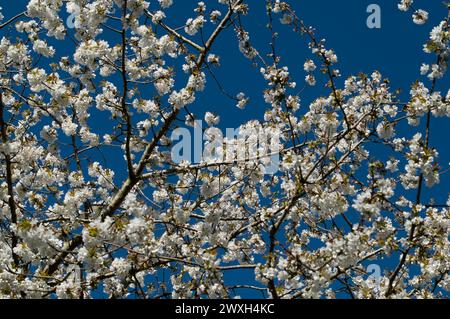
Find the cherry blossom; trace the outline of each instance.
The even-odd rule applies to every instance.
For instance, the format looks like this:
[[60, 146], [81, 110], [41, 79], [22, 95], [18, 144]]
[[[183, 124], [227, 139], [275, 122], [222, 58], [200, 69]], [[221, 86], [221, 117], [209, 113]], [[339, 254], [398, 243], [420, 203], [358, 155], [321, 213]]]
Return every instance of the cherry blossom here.
[[[447, 192], [441, 176], [449, 170], [449, 160], [431, 139], [434, 120], [447, 121], [450, 116], [450, 90], [439, 89], [447, 74], [449, 39], [448, 11], [443, 10], [441, 23], [429, 27], [429, 12], [414, 7], [413, 0], [400, 0], [398, 10], [408, 11], [406, 19], [430, 29], [429, 38], [417, 52], [426, 53], [402, 99], [383, 74], [377, 71], [345, 77], [339, 69], [339, 53], [320, 37], [320, 26], [308, 26], [291, 1], [271, 0], [263, 1], [225, 0], [196, 2], [183, 16], [172, 17], [176, 0], [29, 0], [19, 16], [9, 17], [0, 10], [0, 162], [0, 298], [227, 298], [239, 297], [244, 289], [257, 291], [270, 298], [447, 298], [450, 285], [450, 197], [439, 203], [424, 192]], [[216, 71], [226, 68], [240, 74], [217, 49], [221, 44], [251, 66], [265, 89], [255, 93], [244, 86], [232, 89], [222, 85]], [[290, 32], [308, 47], [307, 53], [292, 66], [282, 59], [278, 34]], [[177, 161], [171, 156], [177, 142], [172, 137], [180, 130], [196, 136], [188, 149], [197, 159]], [[266, 46], [247, 27], [256, 6], [264, 8], [267, 19], [263, 24], [271, 35]], [[221, 129], [227, 113], [238, 119], [249, 108], [261, 116], [238, 124], [229, 136]], [[200, 103], [206, 91], [219, 89], [224, 107], [217, 112]], [[369, 263], [383, 264], [381, 276], [375, 280], [366, 274]], [[227, 279], [232, 271], [246, 271], [237, 285]], [[308, 101], [303, 92], [322, 92]], [[73, 16], [73, 28], [65, 24], [68, 14]]]

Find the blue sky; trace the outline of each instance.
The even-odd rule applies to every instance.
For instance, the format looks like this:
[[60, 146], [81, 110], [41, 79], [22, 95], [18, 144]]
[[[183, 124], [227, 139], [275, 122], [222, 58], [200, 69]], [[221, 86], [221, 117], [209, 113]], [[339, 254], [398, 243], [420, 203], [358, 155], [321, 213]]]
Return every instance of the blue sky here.
[[[415, 7], [424, 9], [430, 13], [430, 18], [427, 24], [420, 26], [413, 24], [410, 11], [406, 13], [397, 10], [397, 0], [347, 0], [343, 1], [323, 0], [292, 0], [292, 4], [297, 13], [307, 24], [316, 28], [318, 37], [326, 39], [327, 47], [334, 49], [339, 59], [337, 66], [341, 71], [342, 77], [338, 82], [342, 83], [346, 77], [361, 72], [370, 73], [377, 69], [385, 77], [390, 78], [392, 89], [403, 88], [402, 99], [407, 100], [410, 85], [419, 79], [429, 84], [427, 79], [420, 76], [419, 70], [421, 63], [432, 63], [436, 57], [424, 53], [421, 48], [427, 40], [430, 30], [446, 16], [447, 11], [441, 0], [414, 0]], [[188, 108], [201, 118], [206, 109], [221, 115], [221, 127], [236, 127], [248, 120], [261, 118], [266, 108], [262, 98], [262, 91], [265, 87], [265, 82], [257, 69], [239, 53], [235, 33], [230, 29], [222, 33], [211, 52], [221, 56], [221, 67], [215, 69], [215, 74], [226, 91], [233, 95], [243, 91], [251, 98], [251, 102], [244, 111], [235, 107], [236, 102], [225, 97], [211, 79], [206, 90], [197, 96], [197, 101]], [[285, 26], [275, 21], [275, 28], [280, 33], [278, 51], [282, 58], [280, 65], [287, 65], [301, 88], [304, 79], [303, 62], [313, 56], [307, 47], [308, 39], [300, 37]], [[250, 14], [243, 19], [243, 23], [249, 33], [253, 44], [262, 54], [269, 53], [270, 32], [265, 28], [267, 21], [264, 0], [249, 0]], [[440, 119], [432, 118], [431, 145], [439, 150], [442, 165], [446, 166], [450, 160], [450, 151], [447, 145], [448, 119]], [[167, 17], [173, 16], [174, 28], [183, 25], [187, 18], [194, 15], [193, 10], [196, 6], [197, 0], [176, 0], [175, 5], [166, 12]], [[301, 94], [302, 104], [306, 105], [314, 99], [330, 93], [324, 86], [326, 79], [318, 75], [318, 82], [315, 88], [308, 88]], [[430, 191], [426, 189], [425, 196], [435, 196], [438, 203], [446, 200], [449, 191], [450, 173], [441, 176], [441, 184]], [[373, 3], [381, 6], [381, 29], [369, 29], [366, 25], [366, 20], [369, 14], [366, 10], [367, 6]], [[4, 15], [6, 19], [23, 10], [27, 0], [0, 0]], [[98, 129], [106, 129], [110, 123], [102, 114], [96, 114]], [[446, 92], [450, 84], [448, 76], [438, 81], [437, 89]], [[55, 49], [68, 52], [66, 42], [62, 41], [52, 41]], [[243, 270], [229, 275], [234, 280], [239, 281], [247, 276]], [[124, 169], [122, 161], [109, 161], [110, 168]], [[206, 0], [207, 6], [211, 1], [217, 8], [217, 1]], [[126, 173], [122, 169], [123, 175], [117, 174], [118, 180]], [[258, 297], [258, 294], [248, 296]], [[115, 155], [113, 151], [109, 156]]]

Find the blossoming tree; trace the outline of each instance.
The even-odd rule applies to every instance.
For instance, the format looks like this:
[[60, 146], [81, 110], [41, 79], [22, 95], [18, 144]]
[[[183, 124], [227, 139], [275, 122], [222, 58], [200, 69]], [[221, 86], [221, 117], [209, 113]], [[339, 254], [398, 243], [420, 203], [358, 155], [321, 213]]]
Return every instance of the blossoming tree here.
[[[256, 1], [230, 0], [200, 2], [182, 28], [176, 28], [166, 9], [173, 5], [173, 0], [30, 0], [22, 13], [11, 17], [0, 15], [0, 29], [0, 296], [11, 298], [94, 298], [99, 296], [149, 298], [233, 297], [249, 289], [271, 298], [329, 298], [345, 296], [356, 298], [427, 298], [448, 296], [450, 261], [449, 254], [450, 202], [437, 204], [424, 199], [423, 190], [427, 187], [442, 188], [438, 180], [447, 165], [430, 142], [430, 127], [434, 117], [450, 117], [450, 92], [436, 91], [436, 83], [445, 76], [449, 50], [449, 25], [444, 5], [442, 22], [433, 28], [423, 50], [433, 58], [419, 70], [430, 79], [412, 84], [408, 101], [401, 101], [380, 73], [348, 77], [342, 87], [338, 83], [337, 56], [296, 13], [288, 2], [277, 0]], [[277, 172], [266, 175], [267, 154], [261, 154], [251, 133], [236, 140], [248, 150], [247, 158], [234, 160], [203, 159], [197, 163], [173, 160], [171, 133], [179, 127], [191, 127], [201, 111], [194, 100], [216, 80], [211, 69], [223, 67], [213, 49], [220, 46], [222, 32], [234, 32], [240, 53], [258, 68], [268, 87], [262, 93], [266, 103], [263, 119], [242, 124], [240, 131], [249, 131], [256, 126], [268, 134], [279, 132], [278, 168]], [[277, 38], [278, 20], [308, 42], [311, 54], [303, 59], [306, 78], [296, 80], [314, 86], [318, 77], [325, 77], [329, 83], [310, 105], [301, 105], [295, 79], [280, 61]], [[270, 55], [253, 45], [244, 24], [253, 6], [264, 6], [272, 36]], [[413, 12], [414, 23], [423, 24], [429, 19], [426, 10], [412, 8], [412, 0], [402, 0], [398, 9]], [[368, 262], [391, 259], [376, 278], [367, 273]], [[217, 128], [221, 115], [207, 112], [205, 135]], [[238, 108], [245, 108], [248, 101], [245, 93], [231, 95]], [[228, 272], [246, 270], [238, 280], [229, 280]], [[96, 158], [107, 155], [115, 164], [109, 167]], [[396, 128], [403, 123], [409, 126], [408, 136]], [[93, 116], [109, 125], [96, 126]], [[373, 144], [383, 148], [382, 154], [372, 150]], [[417, 125], [426, 122], [425, 131]]]

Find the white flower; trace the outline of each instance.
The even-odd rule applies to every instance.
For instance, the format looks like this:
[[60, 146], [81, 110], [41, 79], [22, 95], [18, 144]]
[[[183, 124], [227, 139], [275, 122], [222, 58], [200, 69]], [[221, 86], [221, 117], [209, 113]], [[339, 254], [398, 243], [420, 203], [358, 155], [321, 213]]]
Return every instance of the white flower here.
[[398, 5], [399, 10], [404, 11], [408, 11], [411, 6], [413, 2], [413, 0], [401, 0], [401, 1]]
[[429, 71], [430, 67], [428, 64], [422, 64], [420, 70], [420, 74], [423, 75], [424, 75]]
[[188, 81], [187, 88], [193, 89], [195, 91], [203, 91], [205, 87], [206, 79], [206, 77], [204, 73], [202, 72], [200, 73], [195, 75], [193, 74], [190, 76]]
[[77, 131], [78, 125], [75, 123], [71, 123], [73, 122], [69, 119], [71, 118], [66, 118], [64, 122], [62, 123], [61, 128], [66, 135], [69, 136], [75, 135], [75, 134]]
[[272, 11], [275, 13], [279, 13], [283, 10], [283, 6], [281, 5], [280, 0], [276, 0], [273, 7]]
[[66, 280], [59, 285], [58, 285], [55, 291], [56, 295], [59, 299], [67, 299], [78, 298], [80, 293], [79, 292], [80, 288], [75, 286], [74, 282], [70, 280]]
[[441, 78], [443, 77], [445, 72], [445, 68], [442, 68], [440, 65], [436, 64], [432, 64], [431, 67], [431, 71], [428, 77], [431, 80]]
[[38, 69], [36, 68], [27, 73], [27, 79], [30, 85], [31, 90], [34, 92], [38, 92], [44, 89], [45, 88], [44, 84], [46, 77], [46, 73], [44, 69]]
[[80, 6], [74, 2], [68, 2], [66, 5], [66, 9], [67, 13], [72, 14], [80, 14]]
[[339, 60], [338, 59], [336, 55], [333, 50], [326, 50], [325, 52], [325, 56], [329, 62], [334, 63], [335, 63]]
[[158, 0], [162, 8], [167, 8], [171, 6], [172, 6], [173, 2], [173, 0]]
[[53, 143], [57, 136], [57, 134], [56, 130], [48, 125], [45, 125], [42, 129], [40, 133], [40, 136], [45, 140], [50, 143]]
[[209, 126], [213, 126], [218, 124], [220, 120], [220, 117], [210, 112], [206, 112], [205, 116], [205, 120], [208, 125]]
[[397, 115], [398, 111], [398, 107], [395, 105], [386, 105], [383, 107], [383, 111], [391, 117], [395, 117]]
[[145, 222], [142, 218], [134, 218], [128, 223], [126, 231], [127, 235], [132, 241], [137, 242], [142, 238], [144, 237], [148, 228], [148, 227]]
[[419, 9], [413, 13], [413, 22], [419, 25], [422, 25], [426, 23], [428, 19], [429, 13], [421, 9]]
[[380, 138], [383, 139], [389, 139], [394, 135], [395, 131], [393, 125], [389, 123], [381, 122], [383, 123], [379, 123], [377, 127], [377, 132]]
[[103, 137], [103, 143], [107, 145], [109, 145], [113, 142], [113, 138], [112, 137], [110, 134], [105, 134]]
[[305, 77], [305, 81], [306, 81], [308, 85], [313, 86], [316, 84], [316, 80], [314, 76], [311, 74], [310, 74]]
[[118, 275], [119, 279], [125, 279], [128, 275], [131, 268], [131, 266], [129, 262], [125, 259], [123, 258], [118, 258], [114, 259], [111, 265], [112, 272], [113, 271]]
[[207, 58], [207, 62], [213, 64], [219, 65], [220, 63], [220, 57], [214, 54], [209, 54]]
[[216, 10], [215, 10], [211, 12], [210, 17], [210, 21], [214, 23], [218, 20], [221, 15], [222, 15], [220, 11]]
[[307, 72], [313, 72], [316, 68], [316, 66], [312, 60], [307, 60], [304, 64], [304, 70]]
[[140, 112], [143, 112], [149, 114], [153, 113], [158, 111], [158, 105], [152, 100], [145, 100], [137, 99], [132, 102], [133, 107], [137, 109], [139, 113]]
[[238, 108], [243, 109], [244, 109], [247, 104], [248, 104], [249, 100], [249, 98], [246, 98], [245, 94], [242, 92], [240, 92], [237, 96], [238, 101], [237, 106]]
[[194, 12], [196, 12], [200, 14], [204, 14], [206, 10], [206, 6], [204, 2], [202, 1], [201, 1], [197, 3], [197, 7], [194, 10]]
[[97, 134], [90, 132], [88, 128], [84, 126], [82, 126], [79, 132], [81, 140], [84, 143], [88, 143], [92, 146], [97, 146], [99, 143], [99, 137]]
[[168, 199], [169, 196], [167, 190], [165, 189], [158, 189], [160, 190], [155, 190], [153, 193], [153, 199], [158, 203], [162, 202]]
[[47, 45], [47, 43], [39, 39], [33, 42], [33, 50], [39, 54], [41, 54], [46, 57], [50, 57], [54, 55], [55, 53], [55, 51], [53, 47]]
[[174, 106], [175, 108], [179, 109], [183, 107], [188, 104], [192, 103], [195, 99], [195, 96], [188, 90], [183, 88], [183, 89], [178, 92], [177, 91], [173, 91], [170, 96], [168, 100], [170, 104]]
[[160, 11], [155, 12], [152, 17], [152, 21], [154, 24], [158, 24], [161, 20], [165, 18], [166, 16], [164, 12], [159, 10]]
[[398, 168], [399, 160], [395, 159], [391, 159], [387, 161], [386, 165], [386, 169], [393, 173], [394, 172], [398, 170]]
[[288, 108], [293, 110], [294, 111], [298, 110], [298, 109], [300, 106], [300, 100], [299, 96], [295, 96], [289, 95], [286, 99], [286, 104]]
[[190, 18], [187, 20], [186, 25], [184, 29], [187, 34], [191, 35], [195, 35], [199, 30], [199, 29], [203, 27], [205, 20], [203, 16], [198, 16], [198, 17], [194, 19]]

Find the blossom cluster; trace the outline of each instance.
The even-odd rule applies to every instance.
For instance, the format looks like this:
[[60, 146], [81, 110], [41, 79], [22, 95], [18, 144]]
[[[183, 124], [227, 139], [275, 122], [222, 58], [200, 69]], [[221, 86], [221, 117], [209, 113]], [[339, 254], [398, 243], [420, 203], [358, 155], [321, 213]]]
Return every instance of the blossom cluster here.
[[[404, 102], [379, 71], [341, 78], [337, 52], [295, 13], [293, 1], [270, 0], [266, 2], [239, 0], [200, 1], [174, 22], [171, 9], [183, 1], [163, 0], [29, 0], [23, 14], [11, 20], [0, 13], [1, 27], [10, 29], [0, 37], [0, 298], [94, 298], [100, 296], [115, 298], [220, 298], [238, 297], [244, 289], [262, 291], [267, 298], [334, 298], [346, 295], [356, 298], [446, 298], [450, 289], [450, 198], [438, 203], [425, 192], [447, 187], [440, 182], [449, 162], [433, 143], [431, 125], [438, 117], [447, 124], [450, 114], [450, 90], [436, 89], [447, 73], [450, 34], [447, 16], [432, 29], [422, 50], [430, 55], [417, 72], [418, 79], [406, 91]], [[200, 162], [174, 161], [171, 156], [174, 146], [172, 135], [178, 129], [195, 129], [197, 118], [205, 118], [207, 144], [212, 147], [225, 113], [242, 114], [242, 109], [254, 108], [253, 99], [258, 93], [264, 106], [257, 110], [261, 117], [238, 124], [239, 138], [222, 140], [241, 158], [207, 157]], [[252, 65], [265, 88], [260, 92], [228, 91], [215, 73], [219, 68], [234, 68], [215, 50], [221, 44]], [[307, 40], [308, 54], [289, 67], [278, 54], [277, 32], [290, 32]], [[268, 54], [246, 27], [252, 20], [252, 11], [258, 4], [265, 8], [271, 50]], [[280, 160], [275, 174], [264, 174], [271, 156], [261, 157], [254, 128], [280, 141], [274, 154]], [[226, 96], [223, 113], [200, 108], [198, 100], [210, 87]], [[413, 22], [426, 25], [430, 15], [425, 10], [413, 8], [413, 0], [402, 0], [397, 7], [403, 11], [413, 10]], [[365, 272], [368, 263], [388, 261], [375, 282]], [[248, 269], [248, 277], [237, 285], [228, 279], [230, 271]], [[310, 101], [305, 96], [314, 84], [321, 93]], [[66, 14], [74, 15], [73, 30], [64, 26]], [[226, 32], [236, 39], [231, 43], [222, 43]]]

